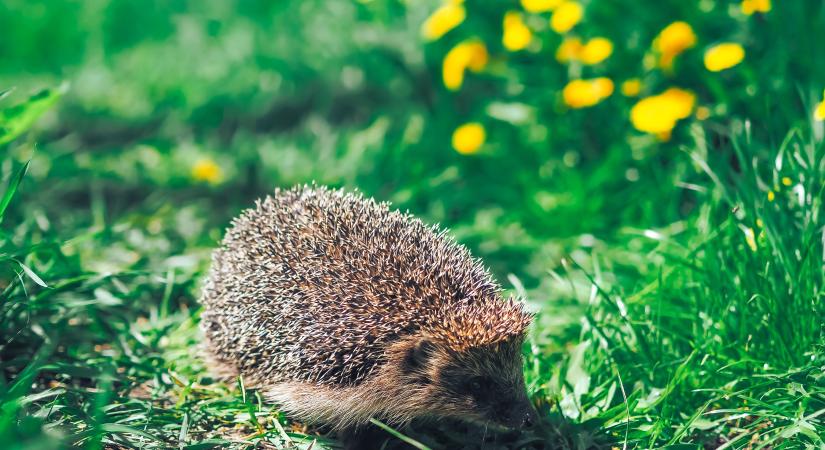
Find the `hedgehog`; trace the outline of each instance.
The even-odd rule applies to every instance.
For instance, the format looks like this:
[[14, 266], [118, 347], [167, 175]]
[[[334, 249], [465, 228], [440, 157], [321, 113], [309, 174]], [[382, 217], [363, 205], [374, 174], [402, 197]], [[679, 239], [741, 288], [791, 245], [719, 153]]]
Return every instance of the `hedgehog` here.
[[457, 419], [508, 429], [530, 427], [537, 415], [528, 397], [523, 374], [521, 348], [532, 316], [518, 299], [502, 296], [502, 290], [482, 263], [437, 225], [428, 226], [418, 219], [359, 194], [309, 184], [276, 191], [234, 219], [219, 248], [215, 250], [203, 291], [201, 325], [208, 368], [220, 378], [242, 377], [246, 386], [255, 388], [291, 418], [345, 432], [356, 432], [374, 419], [402, 427], [414, 420]]

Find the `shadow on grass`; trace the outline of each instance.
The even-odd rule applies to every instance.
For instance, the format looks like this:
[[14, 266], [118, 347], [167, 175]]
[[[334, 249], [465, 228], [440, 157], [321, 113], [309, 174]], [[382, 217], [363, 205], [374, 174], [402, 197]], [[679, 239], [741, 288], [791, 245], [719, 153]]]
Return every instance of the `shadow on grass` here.
[[[497, 432], [480, 426], [451, 420], [427, 424], [414, 424], [404, 430], [404, 434], [433, 450], [459, 449], [466, 450], [557, 450], [589, 450], [610, 449], [615, 440], [601, 431], [603, 422], [596, 420], [576, 424], [570, 422], [557, 413], [545, 416], [543, 423], [528, 431]], [[375, 449], [394, 450], [408, 450], [415, 447], [385, 433], [376, 444]]]

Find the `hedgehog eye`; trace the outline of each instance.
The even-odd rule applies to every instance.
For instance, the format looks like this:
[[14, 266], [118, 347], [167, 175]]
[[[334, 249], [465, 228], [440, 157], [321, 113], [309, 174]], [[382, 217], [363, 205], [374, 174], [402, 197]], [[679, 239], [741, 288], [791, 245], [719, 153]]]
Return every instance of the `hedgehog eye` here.
[[476, 376], [467, 381], [467, 389], [470, 393], [475, 395], [483, 393], [490, 385], [489, 378], [482, 376]]

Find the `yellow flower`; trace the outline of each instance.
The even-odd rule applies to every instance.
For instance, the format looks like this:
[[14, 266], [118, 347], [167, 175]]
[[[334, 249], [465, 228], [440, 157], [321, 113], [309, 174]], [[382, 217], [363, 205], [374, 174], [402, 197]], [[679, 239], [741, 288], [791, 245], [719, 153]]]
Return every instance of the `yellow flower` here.
[[606, 77], [600, 77], [593, 80], [595, 86], [597, 91], [603, 99], [608, 97], [613, 94], [614, 89], [614, 85], [613, 81]]
[[462, 125], [455, 129], [452, 136], [452, 146], [458, 153], [465, 154], [472, 154], [478, 151], [480, 147], [484, 144], [486, 137], [486, 133], [484, 127], [479, 123], [475, 122], [471, 122]]
[[771, 0], [743, 0], [741, 4], [741, 8], [742, 12], [746, 15], [751, 15], [757, 12], [765, 13], [770, 11], [772, 7]]
[[613, 94], [614, 87], [613, 83], [609, 78], [603, 77], [588, 80], [578, 79], [570, 81], [564, 88], [562, 93], [564, 102], [570, 107], [576, 109], [589, 107], [594, 105]]
[[427, 40], [436, 40], [463, 22], [466, 16], [465, 8], [462, 4], [455, 2], [451, 2], [445, 4], [432, 13], [421, 26], [421, 34]]
[[208, 158], [204, 158], [197, 161], [193, 166], [191, 170], [191, 177], [197, 181], [203, 181], [214, 184], [222, 180], [222, 171], [214, 160]]
[[521, 0], [521, 4], [524, 9], [528, 12], [533, 13], [538, 13], [550, 11], [556, 8], [563, 0]]
[[670, 88], [659, 95], [670, 105], [668, 109], [677, 119], [683, 119], [689, 117], [693, 109], [695, 102], [695, 94], [689, 91], [677, 88]]
[[696, 36], [691, 26], [685, 22], [678, 21], [670, 24], [662, 30], [654, 41], [654, 49], [663, 54], [679, 54], [695, 45], [696, 41]]
[[814, 119], [817, 121], [825, 121], [825, 100], [824, 100], [818, 104], [814, 112]]
[[785, 186], [791, 186], [793, 182], [791, 178], [787, 177], [783, 177], [781, 180], [782, 184]]
[[825, 121], [825, 91], [823, 91], [823, 101], [819, 102], [814, 111], [814, 120], [817, 121]]
[[581, 40], [578, 38], [572, 37], [574, 38], [565, 38], [559, 46], [555, 54], [557, 61], [565, 64], [574, 60], [578, 60], [582, 51], [583, 47]]
[[504, 32], [502, 39], [503, 46], [510, 51], [517, 51], [526, 48], [529, 44], [532, 38], [532, 33], [523, 21], [520, 13], [514, 11], [510, 11], [505, 14], [503, 25]]
[[767, 198], [769, 202], [773, 202], [775, 199], [775, 195], [774, 191], [770, 190], [769, 190], [767, 194]]
[[660, 94], [644, 98], [635, 104], [631, 110], [631, 121], [635, 128], [641, 131], [668, 137], [678, 120], [688, 117], [693, 109], [695, 101], [695, 96], [692, 92], [676, 88], [671, 88]]
[[704, 59], [704, 64], [709, 71], [718, 72], [735, 66], [741, 62], [745, 56], [745, 52], [741, 45], [736, 43], [722, 43], [712, 47], [705, 52]]
[[745, 228], [744, 231], [746, 241], [747, 245], [751, 248], [751, 250], [755, 252], [757, 250], [757, 246], [755, 237], [754, 232], [752, 228]]
[[470, 47], [470, 58], [468, 64], [468, 68], [473, 72], [477, 73], [483, 70], [487, 65], [489, 58], [487, 50], [483, 43], [475, 42]]
[[673, 65], [674, 58], [686, 50], [692, 47], [696, 44], [696, 36], [690, 25], [685, 22], [678, 21], [670, 24], [662, 30], [654, 40], [653, 44], [653, 48], [659, 55], [659, 66], [665, 69], [670, 69]]
[[556, 59], [562, 63], [568, 63], [572, 61], [580, 61], [586, 65], [592, 65], [600, 63], [609, 57], [613, 50], [613, 45], [611, 41], [602, 37], [596, 37], [583, 44], [579, 38], [573, 37], [567, 37], [562, 42], [558, 48], [555, 55]]
[[621, 91], [624, 96], [630, 97], [634, 97], [640, 94], [641, 88], [641, 80], [638, 78], [632, 78], [623, 82], [621, 86]]
[[475, 72], [481, 71], [486, 65], [488, 61], [488, 53], [486, 48], [483, 43], [476, 41], [465, 41], [458, 44], [448, 52], [443, 61], [442, 74], [444, 85], [450, 90], [457, 90], [462, 86], [465, 72], [468, 68]]
[[596, 37], [587, 42], [582, 49], [580, 58], [583, 64], [588, 65], [598, 64], [608, 58], [612, 53], [613, 49], [613, 45], [611, 41], [603, 37]]
[[551, 28], [558, 33], [565, 33], [579, 23], [583, 16], [583, 7], [577, 2], [568, 0], [558, 5], [553, 14], [550, 21]]

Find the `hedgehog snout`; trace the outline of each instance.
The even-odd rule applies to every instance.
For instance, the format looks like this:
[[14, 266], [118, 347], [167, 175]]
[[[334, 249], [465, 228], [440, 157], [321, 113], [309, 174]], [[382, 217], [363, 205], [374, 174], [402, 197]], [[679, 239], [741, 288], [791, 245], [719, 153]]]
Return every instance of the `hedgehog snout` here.
[[536, 411], [526, 395], [515, 386], [509, 388], [502, 386], [497, 389], [490, 389], [487, 400], [480, 399], [476, 401], [477, 410], [483, 417], [486, 423], [507, 429], [514, 430], [530, 428], [537, 423], [538, 419]]
[[515, 429], [524, 429], [533, 427], [537, 421], [537, 415], [533, 407], [528, 400], [520, 401], [506, 408], [499, 417], [498, 422], [508, 428]]

